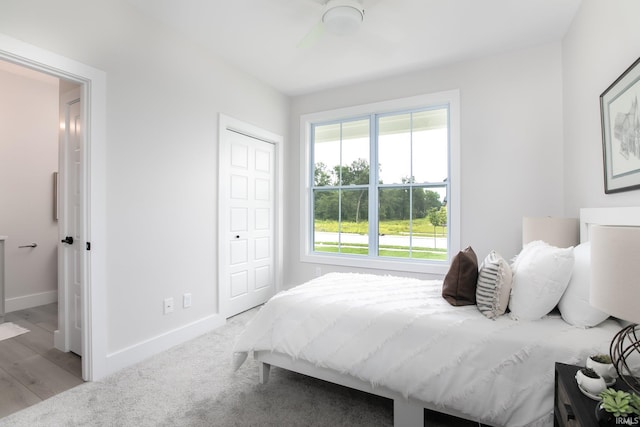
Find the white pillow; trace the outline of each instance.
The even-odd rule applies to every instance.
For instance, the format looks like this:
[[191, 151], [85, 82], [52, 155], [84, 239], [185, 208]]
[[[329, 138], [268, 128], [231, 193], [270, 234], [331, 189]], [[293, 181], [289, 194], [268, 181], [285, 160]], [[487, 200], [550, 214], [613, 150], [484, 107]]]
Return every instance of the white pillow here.
[[491, 251], [483, 261], [480, 267], [476, 289], [476, 300], [479, 311], [489, 319], [493, 319], [505, 313], [509, 301], [509, 297], [512, 283], [512, 274], [511, 267], [508, 262], [495, 251]]
[[574, 255], [575, 261], [572, 275], [566, 290], [559, 302], [558, 306], [562, 317], [567, 323], [579, 327], [592, 327], [597, 325], [609, 317], [608, 314], [601, 311], [591, 306], [589, 302], [590, 285], [591, 281], [590, 261], [591, 257], [590, 250], [590, 241], [579, 245], [574, 248]]
[[573, 247], [565, 248], [558, 248], [541, 241], [534, 241], [525, 245], [521, 252], [517, 255], [512, 266], [513, 280], [509, 306], [512, 318], [519, 320], [533, 320], [540, 319], [551, 311], [558, 303], [568, 285], [573, 269], [574, 262]]

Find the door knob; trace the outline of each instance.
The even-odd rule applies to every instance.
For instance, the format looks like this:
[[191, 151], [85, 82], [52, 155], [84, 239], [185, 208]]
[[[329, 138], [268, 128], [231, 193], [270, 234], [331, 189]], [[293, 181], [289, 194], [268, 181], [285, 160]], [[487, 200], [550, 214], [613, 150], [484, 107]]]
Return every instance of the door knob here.
[[74, 240], [72, 236], [67, 236], [60, 242], [65, 243], [70, 245], [73, 244]]

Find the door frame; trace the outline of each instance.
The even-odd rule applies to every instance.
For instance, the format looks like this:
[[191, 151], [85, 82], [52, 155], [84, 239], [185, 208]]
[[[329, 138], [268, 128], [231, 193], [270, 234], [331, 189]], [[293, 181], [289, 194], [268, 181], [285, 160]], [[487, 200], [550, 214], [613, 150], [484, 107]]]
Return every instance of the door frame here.
[[[79, 84], [81, 95], [81, 116], [85, 131], [83, 132], [84, 144], [82, 179], [85, 183], [83, 194], [83, 228], [86, 241], [92, 243], [90, 251], [83, 251], [84, 281], [82, 304], [82, 376], [85, 381], [94, 381], [103, 377], [108, 373], [107, 354], [106, 257], [106, 74], [102, 71], [59, 55], [10, 37], [0, 33], [0, 59]], [[65, 290], [58, 288], [59, 298]]]
[[[228, 217], [225, 212], [228, 208], [222, 196], [225, 192], [228, 184], [228, 161], [230, 154], [230, 145], [225, 133], [229, 131], [234, 131], [259, 140], [274, 144], [275, 148], [275, 214], [274, 222], [275, 226], [274, 235], [274, 264], [275, 292], [282, 290], [283, 258], [283, 229], [284, 219], [283, 196], [284, 192], [283, 155], [283, 137], [253, 125], [220, 113], [218, 123], [218, 139], [219, 143], [218, 158], [218, 226], [217, 230], [218, 236], [218, 254], [222, 253], [227, 250], [226, 241], [223, 237], [228, 233], [228, 224], [224, 223], [223, 219]], [[220, 255], [217, 259], [218, 281], [218, 311], [226, 320], [228, 313], [228, 308], [225, 304], [228, 298], [228, 287], [223, 285], [226, 279], [223, 275], [220, 263]]]

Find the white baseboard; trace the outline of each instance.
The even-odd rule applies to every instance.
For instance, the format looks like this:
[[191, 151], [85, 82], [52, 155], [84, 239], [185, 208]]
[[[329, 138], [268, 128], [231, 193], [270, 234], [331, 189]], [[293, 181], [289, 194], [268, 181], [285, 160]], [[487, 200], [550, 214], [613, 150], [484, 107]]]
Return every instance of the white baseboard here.
[[159, 335], [118, 351], [108, 354], [106, 362], [107, 370], [107, 375], [114, 373], [124, 368], [144, 360], [170, 348], [183, 343], [220, 327], [226, 323], [226, 319], [218, 313], [205, 318]]
[[5, 300], [5, 312], [7, 313], [56, 302], [58, 299], [58, 290], [50, 291], [10, 298]]

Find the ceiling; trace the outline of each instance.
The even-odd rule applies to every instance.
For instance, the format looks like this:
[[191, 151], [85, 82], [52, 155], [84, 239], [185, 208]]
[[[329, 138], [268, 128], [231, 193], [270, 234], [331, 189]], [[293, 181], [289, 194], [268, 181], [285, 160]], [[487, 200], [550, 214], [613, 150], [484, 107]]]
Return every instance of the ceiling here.
[[325, 0], [126, 0], [144, 14], [176, 29], [234, 65], [248, 72], [285, 94], [293, 96], [353, 83], [461, 61], [561, 40], [577, 11], [581, 0], [362, 0], [365, 11], [364, 22], [354, 35], [340, 36], [325, 32], [318, 36], [308, 34], [319, 23]]

